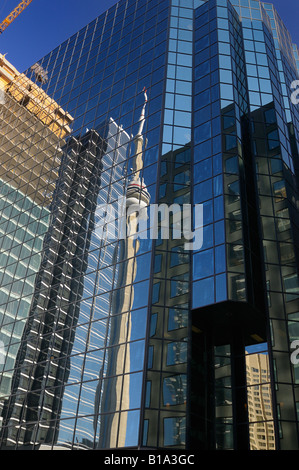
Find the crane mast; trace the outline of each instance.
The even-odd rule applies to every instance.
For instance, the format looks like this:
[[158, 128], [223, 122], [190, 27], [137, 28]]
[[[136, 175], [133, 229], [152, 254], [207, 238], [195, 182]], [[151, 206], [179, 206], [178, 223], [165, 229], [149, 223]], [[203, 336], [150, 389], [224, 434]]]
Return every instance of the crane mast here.
[[12, 12], [0, 23], [0, 34], [3, 33], [6, 28], [18, 17], [20, 13], [25, 10], [25, 8], [33, 1], [31, 0], [22, 0]]

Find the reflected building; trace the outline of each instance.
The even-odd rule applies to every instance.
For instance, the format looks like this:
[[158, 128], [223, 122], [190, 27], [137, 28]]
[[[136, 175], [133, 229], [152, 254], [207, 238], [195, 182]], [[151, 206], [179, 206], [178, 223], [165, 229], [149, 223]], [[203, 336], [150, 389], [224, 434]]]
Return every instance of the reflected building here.
[[246, 367], [248, 390], [247, 397], [250, 432], [250, 450], [275, 450], [275, 432], [273, 418], [273, 409], [271, 387], [271, 381], [268, 355], [255, 353], [246, 355]]
[[[297, 385], [293, 375], [296, 368], [290, 361], [289, 314], [293, 319], [297, 309], [295, 293], [290, 286], [296, 280], [298, 263], [296, 255], [297, 211], [297, 133], [291, 123], [295, 122], [298, 110], [292, 105], [287, 88], [291, 76], [297, 76], [296, 62], [290, 37], [273, 6], [267, 3], [231, 1], [214, 4], [207, 2], [197, 10], [199, 47], [198, 52], [198, 93], [195, 98], [198, 120], [194, 130], [196, 166], [194, 192], [196, 201], [202, 201], [209, 216], [214, 239], [213, 246], [194, 254], [193, 289], [193, 339], [194, 354], [200, 359], [193, 364], [201, 379], [193, 385], [201, 399], [196, 405], [194, 396], [194, 418], [198, 424], [195, 439], [201, 440], [203, 448], [234, 449], [262, 448], [262, 439], [269, 449], [289, 449], [298, 447], [297, 422]], [[267, 372], [257, 392], [252, 385], [252, 375], [246, 367], [254, 367], [244, 352], [255, 344], [264, 355], [254, 356], [270, 364], [260, 368]], [[228, 29], [220, 27], [216, 34], [210, 30], [208, 39], [203, 37], [204, 27], [203, 18], [215, 18]], [[219, 49], [217, 75], [211, 54], [207, 67], [203, 63], [209, 51], [204, 45], [207, 41]], [[213, 126], [203, 116], [204, 111], [213, 113], [220, 104]], [[287, 210], [290, 226], [277, 230], [277, 223], [281, 228], [284, 223], [278, 219]], [[201, 75], [205, 69], [205, 79], [214, 84], [209, 91]], [[200, 151], [207, 149], [212, 157], [202, 157]], [[206, 131], [210, 133], [212, 139], [206, 139]], [[209, 105], [207, 97], [214, 95]]]
[[[118, 213], [120, 229], [125, 230], [117, 248], [118, 254], [119, 268], [117, 274], [116, 285], [111, 297], [111, 324], [108, 341], [110, 345], [120, 344], [116, 354], [113, 348], [108, 348], [107, 365], [107, 375], [114, 378], [107, 379], [102, 382], [103, 389], [98, 391], [102, 398], [97, 398], [101, 403], [101, 411], [99, 427], [99, 448], [108, 448], [115, 447], [117, 440], [120, 448], [125, 446], [127, 419], [125, 412], [121, 417], [120, 422], [117, 414], [105, 416], [106, 409], [117, 411], [121, 403], [128, 410], [130, 401], [130, 385], [131, 375], [122, 373], [130, 371], [130, 349], [124, 350], [123, 345], [131, 339], [132, 329], [132, 323], [131, 312], [134, 301], [134, 287], [132, 283], [136, 280], [137, 269], [140, 270], [138, 259], [139, 242], [138, 236], [142, 219], [147, 220], [147, 210], [150, 200], [150, 196], [146, 188], [145, 182], [141, 176], [143, 167], [143, 154], [145, 145], [143, 135], [147, 97], [145, 92], [145, 102], [142, 108], [137, 135], [133, 137], [134, 151], [132, 162], [131, 175], [124, 192], [123, 209], [124, 213]], [[140, 359], [142, 367], [142, 356]], [[125, 372], [123, 369], [125, 363]]]
[[[13, 393], [8, 405], [6, 419], [8, 423], [19, 423], [24, 422], [24, 426], [18, 426], [15, 437], [15, 425], [8, 428], [14, 433], [6, 438], [11, 441], [16, 440], [32, 443], [32, 433], [37, 430], [26, 424], [36, 419], [38, 413], [42, 421], [49, 422], [55, 417], [59, 416], [64, 391], [63, 386], [67, 382], [70, 367], [69, 362], [69, 351], [73, 351], [74, 333], [80, 312], [75, 299], [83, 297], [84, 277], [87, 263], [86, 256], [89, 240], [89, 234], [92, 229], [93, 219], [92, 215], [95, 209], [95, 202], [100, 182], [101, 154], [105, 149], [103, 140], [96, 131], [90, 131], [80, 138], [71, 137], [66, 146], [62, 148], [62, 159], [56, 186], [49, 210], [49, 228], [43, 240], [43, 253], [39, 270], [36, 277], [29, 315], [22, 338], [22, 346], [17, 354], [19, 367], [13, 378]], [[39, 428], [37, 439], [41, 442], [52, 442], [55, 429], [54, 423]], [[46, 400], [41, 402], [40, 388], [48, 389]], [[26, 396], [14, 394], [20, 388], [28, 390]], [[39, 365], [32, 370], [32, 363]]]
[[[41, 265], [36, 279], [33, 298], [22, 341], [22, 347], [18, 355], [19, 370], [13, 378], [13, 392], [21, 388], [28, 390], [26, 396], [15, 396], [10, 400], [6, 417], [8, 424], [20, 423], [16, 431], [14, 424], [9, 428], [13, 434], [6, 437], [8, 441], [22, 441], [26, 444], [37, 442], [47, 447], [54, 441], [57, 428], [55, 419], [60, 415], [63, 398], [70, 371], [70, 354], [74, 353], [75, 330], [80, 316], [80, 300], [87, 295], [92, 295], [94, 286], [86, 282], [84, 277], [88, 266], [88, 255], [91, 233], [95, 230], [97, 219], [98, 196], [102, 181], [101, 176], [103, 167], [108, 161], [115, 165], [125, 161], [125, 139], [118, 137], [123, 131], [110, 119], [107, 125], [100, 126], [103, 137], [95, 130], [89, 130], [82, 136], [70, 137], [66, 145], [61, 148], [62, 156], [57, 182], [49, 210], [49, 228], [44, 238]], [[26, 424], [36, 420], [36, 412], [45, 424], [38, 428]], [[46, 400], [41, 402], [40, 388], [46, 388]], [[35, 370], [28, 373], [32, 363], [40, 364]], [[117, 148], [122, 144], [121, 151]]]
[[[145, 422], [143, 440], [144, 446], [156, 446], [160, 428], [166, 430], [159, 436], [158, 447], [170, 445], [183, 449], [186, 444], [186, 413], [187, 391], [187, 369], [189, 297], [188, 288], [190, 277], [190, 252], [184, 250], [184, 238], [182, 238], [182, 227], [178, 222], [175, 213], [170, 213], [169, 222], [169, 237], [164, 235], [162, 221], [159, 225], [159, 236], [155, 243], [154, 260], [154, 269], [152, 293], [152, 308], [151, 312], [146, 383], [146, 408], [144, 418]], [[161, 164], [160, 183], [158, 204], [162, 206], [170, 201], [174, 204], [190, 204], [191, 197], [190, 190], [191, 168], [191, 145], [189, 143], [174, 151], [170, 151], [161, 157]], [[160, 408], [160, 415], [155, 411]]]
[[[58, 176], [58, 167], [61, 162], [61, 155], [58, 149], [65, 144], [65, 138], [71, 131], [72, 117], [66, 112], [31, 80], [19, 73], [5, 57], [0, 55], [0, 75], [1, 109], [0, 130], [1, 148], [0, 152], [1, 166], [0, 184], [1, 204], [1, 255], [1, 327], [0, 338], [6, 350], [6, 361], [2, 373], [0, 386], [1, 394], [1, 408], [5, 407], [6, 397], [13, 392], [12, 380], [18, 353], [18, 344], [23, 333], [26, 321], [29, 316], [36, 278], [42, 258], [41, 253], [44, 238], [49, 226], [50, 198]], [[20, 299], [20, 291], [24, 296]], [[11, 328], [12, 320], [15, 326]]]
[[[298, 50], [272, 4], [255, 0], [121, 0], [21, 75], [0, 55], [0, 139], [0, 238], [1, 285], [0, 290], [1, 337], [6, 355], [0, 373], [1, 407], [0, 449], [135, 449], [262, 450], [298, 449], [298, 365], [291, 363], [292, 341], [299, 338], [298, 226], [298, 171], [299, 113], [291, 97], [291, 83], [298, 79]], [[169, 234], [160, 217], [157, 232], [150, 208], [155, 204], [168, 210]], [[192, 233], [203, 242], [187, 250], [181, 223], [191, 221]], [[195, 207], [203, 208], [203, 220], [197, 220]]]

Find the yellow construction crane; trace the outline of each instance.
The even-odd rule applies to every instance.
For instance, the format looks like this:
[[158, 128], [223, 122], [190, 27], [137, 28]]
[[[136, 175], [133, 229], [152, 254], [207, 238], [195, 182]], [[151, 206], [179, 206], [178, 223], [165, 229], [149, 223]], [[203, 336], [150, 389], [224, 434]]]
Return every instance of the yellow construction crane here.
[[17, 6], [0, 24], [0, 34], [3, 33], [3, 32], [19, 15], [32, 1], [33, 0], [22, 0]]

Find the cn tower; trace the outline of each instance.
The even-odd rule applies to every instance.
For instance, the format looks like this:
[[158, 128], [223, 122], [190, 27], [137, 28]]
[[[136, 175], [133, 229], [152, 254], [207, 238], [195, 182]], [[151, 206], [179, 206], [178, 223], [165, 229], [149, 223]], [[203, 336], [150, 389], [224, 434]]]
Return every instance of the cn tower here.
[[[131, 332], [131, 311], [134, 299], [134, 288], [133, 284], [137, 270], [137, 261], [136, 257], [139, 247], [139, 242], [137, 237], [138, 225], [140, 218], [144, 217], [143, 210], [149, 205], [150, 195], [142, 178], [144, 142], [143, 131], [145, 120], [145, 111], [148, 100], [146, 91], [144, 88], [144, 102], [139, 120], [139, 126], [137, 134], [133, 138], [135, 149], [132, 165], [132, 173], [125, 192], [126, 210], [126, 236], [119, 241], [119, 267], [117, 282], [113, 289], [117, 290], [112, 294], [111, 305], [112, 316], [111, 320], [110, 341], [119, 345], [117, 354], [112, 353], [113, 348], [108, 348], [107, 365], [107, 376], [115, 376], [113, 387], [105, 387], [109, 379], [104, 380], [101, 404], [102, 413], [107, 409], [116, 411], [120, 409], [129, 410], [130, 386], [130, 374], [126, 373], [130, 371], [130, 345], [124, 346], [130, 340]], [[127, 421], [126, 413], [122, 413], [121, 421], [119, 425], [118, 438], [117, 443], [118, 413], [108, 415], [102, 414], [99, 437], [100, 447], [115, 447], [125, 447], [125, 442]]]

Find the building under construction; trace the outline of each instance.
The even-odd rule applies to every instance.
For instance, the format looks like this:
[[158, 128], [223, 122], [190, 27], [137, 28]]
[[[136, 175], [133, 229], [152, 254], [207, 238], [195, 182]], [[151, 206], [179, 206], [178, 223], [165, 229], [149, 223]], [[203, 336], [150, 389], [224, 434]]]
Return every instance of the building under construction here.
[[[49, 221], [51, 196], [55, 187], [62, 156], [61, 147], [65, 146], [65, 139], [71, 131], [72, 117], [66, 113], [37, 85], [15, 69], [4, 56], [0, 54], [0, 84], [1, 96], [0, 113], [0, 151], [1, 211], [0, 224], [1, 242], [0, 255], [2, 295], [10, 304], [11, 308], [1, 310], [1, 340], [5, 346], [11, 341], [11, 330], [6, 326], [13, 318], [17, 326], [14, 330], [12, 342], [18, 341], [22, 336], [24, 326], [29, 314], [31, 301], [34, 291], [35, 280], [41, 258], [40, 250], [49, 225]], [[7, 348], [7, 360], [10, 365], [3, 374], [0, 387], [2, 397], [11, 392], [12, 374], [18, 352], [13, 346]], [[22, 290], [26, 295], [23, 302], [18, 306], [15, 300]], [[11, 288], [7, 287], [11, 282]]]

